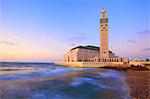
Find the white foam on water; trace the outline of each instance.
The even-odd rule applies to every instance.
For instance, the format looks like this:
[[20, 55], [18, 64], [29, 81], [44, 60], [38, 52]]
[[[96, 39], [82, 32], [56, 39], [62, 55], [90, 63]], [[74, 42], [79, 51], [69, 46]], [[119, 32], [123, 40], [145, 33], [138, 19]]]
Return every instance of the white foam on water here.
[[95, 85], [101, 88], [111, 88], [105, 85], [103, 85], [96, 80], [91, 78], [83, 77], [77, 77], [79, 78], [75, 78], [73, 82], [71, 84], [72, 86], [77, 87], [85, 83], [89, 83], [90, 84]]
[[114, 71], [111, 71], [107, 72], [101, 72], [97, 73], [101, 76], [106, 77], [116, 78], [121, 79], [122, 76], [120, 72]]

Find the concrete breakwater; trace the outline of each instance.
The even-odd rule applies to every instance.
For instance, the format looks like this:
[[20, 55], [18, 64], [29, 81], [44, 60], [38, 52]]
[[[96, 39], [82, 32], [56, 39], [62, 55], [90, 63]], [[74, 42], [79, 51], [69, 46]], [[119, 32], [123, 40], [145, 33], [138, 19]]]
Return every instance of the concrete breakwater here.
[[128, 63], [120, 62], [57, 62], [54, 64], [64, 66], [74, 67], [81, 68], [103, 68], [110, 69], [125, 71], [131, 70], [138, 71], [149, 71], [150, 69], [150, 62], [132, 62]]
[[130, 64], [122, 62], [55, 62], [56, 65], [67, 66], [73, 67], [86, 68], [94, 68], [99, 67], [112, 66], [112, 67], [117, 66], [126, 67], [130, 67]]

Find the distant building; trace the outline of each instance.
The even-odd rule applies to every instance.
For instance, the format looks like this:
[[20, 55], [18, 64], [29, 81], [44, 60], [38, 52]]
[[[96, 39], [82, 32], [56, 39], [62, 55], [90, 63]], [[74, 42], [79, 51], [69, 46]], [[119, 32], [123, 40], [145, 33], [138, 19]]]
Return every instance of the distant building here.
[[64, 55], [64, 61], [67, 62], [128, 62], [128, 59], [126, 58], [122, 58], [117, 56], [116, 57], [114, 53], [110, 51], [108, 45], [109, 47], [108, 36], [108, 19], [107, 14], [105, 9], [102, 9], [100, 19], [100, 48], [95, 46], [89, 46], [91, 45], [85, 46], [78, 46], [74, 48], [73, 48]]
[[[99, 57], [100, 55], [100, 48], [95, 46], [91, 46], [90, 45], [86, 46], [78, 46], [74, 48], [73, 48], [64, 55], [64, 61], [67, 62], [85, 62], [89, 61], [93, 58], [95, 57]], [[111, 57], [115, 57], [115, 54], [110, 51], [109, 52], [109, 56]]]

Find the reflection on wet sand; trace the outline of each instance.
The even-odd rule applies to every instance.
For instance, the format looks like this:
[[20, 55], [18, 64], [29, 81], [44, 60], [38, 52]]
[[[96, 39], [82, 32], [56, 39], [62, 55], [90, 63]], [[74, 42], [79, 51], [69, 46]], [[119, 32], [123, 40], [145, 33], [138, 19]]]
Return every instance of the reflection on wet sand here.
[[148, 71], [130, 71], [126, 72], [126, 75], [125, 80], [128, 85], [130, 89], [128, 94], [133, 98], [136, 99], [150, 99], [150, 72]]

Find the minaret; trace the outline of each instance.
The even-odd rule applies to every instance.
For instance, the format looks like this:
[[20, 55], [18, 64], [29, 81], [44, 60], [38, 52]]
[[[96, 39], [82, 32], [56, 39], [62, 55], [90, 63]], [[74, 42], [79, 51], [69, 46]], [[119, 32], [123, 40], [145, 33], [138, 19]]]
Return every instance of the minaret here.
[[103, 8], [101, 11], [100, 22], [100, 57], [103, 58], [109, 58], [109, 50], [108, 45], [109, 47], [108, 42], [108, 18], [106, 12], [107, 11]]

